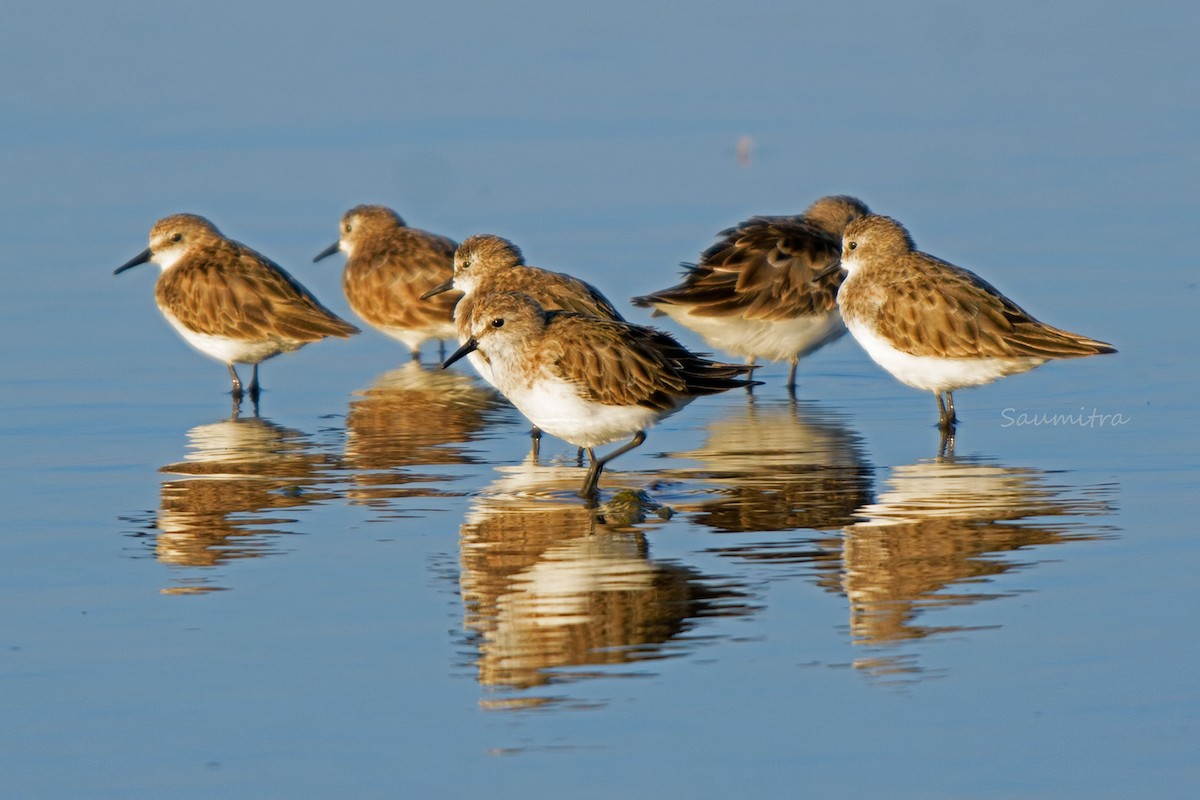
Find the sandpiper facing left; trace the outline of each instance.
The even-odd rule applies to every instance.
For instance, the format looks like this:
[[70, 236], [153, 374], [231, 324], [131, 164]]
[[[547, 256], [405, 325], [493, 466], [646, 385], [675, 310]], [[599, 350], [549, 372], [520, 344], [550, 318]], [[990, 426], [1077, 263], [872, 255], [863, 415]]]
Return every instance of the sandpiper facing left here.
[[161, 267], [155, 290], [156, 303], [166, 319], [191, 346], [228, 365], [235, 401], [244, 395], [234, 363], [253, 364], [253, 375], [247, 392], [256, 403], [259, 395], [258, 364], [269, 358], [330, 336], [345, 338], [360, 331], [335, 315], [278, 265], [248, 247], [223, 236], [206, 218], [190, 214], [177, 214], [160, 219], [151, 229], [149, 247], [114, 271], [114, 275], [149, 261]]
[[[454, 319], [460, 344], [466, 343], [471, 336], [470, 323], [474, 304], [481, 298], [500, 292], [521, 292], [531, 296], [543, 309], [570, 311], [620, 321], [624, 320], [610, 301], [594, 286], [570, 275], [527, 265], [519, 247], [507, 239], [491, 234], [476, 234], [463, 241], [455, 251], [453, 276], [422, 296], [427, 298], [453, 288], [463, 293], [454, 311]], [[488, 363], [479, 353], [471, 352], [469, 361], [483, 379], [499, 389]], [[539, 449], [540, 431], [536, 426], [531, 432], [535, 460]]]
[[623, 319], [613, 304], [594, 286], [573, 276], [528, 265], [520, 248], [510, 241], [494, 234], [476, 234], [463, 241], [455, 252], [452, 277], [423, 296], [429, 297], [454, 288], [464, 294], [455, 310], [455, 319], [461, 341], [465, 341], [465, 328], [471, 315], [471, 306], [476, 298], [499, 292], [521, 292], [527, 294], [547, 310], [565, 310], [616, 320]]
[[867, 216], [852, 222], [845, 230], [840, 266], [847, 273], [837, 296], [847, 328], [871, 358], [905, 385], [935, 393], [939, 407], [939, 424], [944, 431], [953, 430], [956, 420], [952, 391], [988, 383], [998, 378], [1027, 371], [1053, 358], [1072, 358], [1117, 352], [1112, 345], [1042, 323], [974, 273], [917, 250], [907, 230], [895, 220], [881, 216]]
[[[447, 359], [443, 367], [474, 351], [489, 365], [494, 384], [536, 427], [586, 450], [591, 463], [580, 493], [586, 497], [594, 496], [602, 468], [614, 458], [640, 445], [645, 439], [645, 429], [684, 407], [697, 397], [753, 384], [747, 377], [754, 367], [714, 362], [687, 350], [669, 335], [655, 329], [569, 311], [547, 311], [526, 293], [500, 292], [480, 297], [471, 310], [468, 341]], [[599, 459], [592, 448], [633, 435], [631, 441]]]
[[701, 335], [710, 346], [746, 358], [751, 365], [758, 358], [789, 361], [787, 388], [793, 389], [799, 360], [846, 334], [837, 308], [836, 294], [842, 279], [840, 272], [828, 270], [840, 257], [842, 232], [851, 221], [869, 213], [867, 205], [850, 196], [827, 196], [816, 201], [800, 216], [757, 216], [719, 233], [721, 239], [702, 254], [698, 264], [685, 264], [685, 279], [674, 287], [633, 299], [634, 305], [651, 308]]
[[340, 239], [315, 256], [314, 263], [340, 250], [348, 256], [343, 274], [343, 288], [350, 307], [367, 323], [409, 347], [415, 360], [419, 357], [421, 343], [431, 339], [454, 339], [456, 331], [452, 315], [458, 294], [447, 294], [422, 300], [422, 295], [451, 278], [456, 244], [449, 238], [407, 226], [393, 209], [378, 205], [359, 205], [347, 211], [340, 220]]

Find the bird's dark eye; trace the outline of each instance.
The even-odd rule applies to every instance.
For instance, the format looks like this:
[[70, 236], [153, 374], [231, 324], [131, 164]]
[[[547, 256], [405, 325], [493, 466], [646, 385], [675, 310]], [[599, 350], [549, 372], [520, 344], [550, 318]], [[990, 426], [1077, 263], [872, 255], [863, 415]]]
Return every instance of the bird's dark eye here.
[[464, 270], [469, 269], [472, 263], [470, 259], [464, 259], [460, 261], [459, 270]]
[[170, 241], [175, 243], [181, 242], [183, 238], [182, 234], [177, 232], [170, 236]]
[[349, 234], [352, 230], [352, 226], [350, 223], [346, 223], [343, 228], [343, 230], [345, 234]]
[[847, 243], [847, 248], [848, 250], [852, 250], [856, 249], [857, 245], [857, 241], [852, 241]]
[[491, 323], [492, 327], [496, 328], [500, 328], [504, 326], [505, 322], [504, 318], [496, 318]]

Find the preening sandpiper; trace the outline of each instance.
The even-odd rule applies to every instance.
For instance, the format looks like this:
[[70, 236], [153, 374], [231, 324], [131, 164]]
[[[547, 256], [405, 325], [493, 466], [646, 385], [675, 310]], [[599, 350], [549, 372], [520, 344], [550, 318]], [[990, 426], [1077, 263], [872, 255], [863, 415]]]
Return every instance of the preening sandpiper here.
[[787, 388], [794, 388], [798, 360], [846, 334], [837, 308], [836, 294], [842, 278], [840, 272], [828, 270], [840, 256], [842, 233], [849, 222], [870, 213], [864, 203], [850, 196], [827, 196], [816, 201], [799, 216], [757, 216], [719, 233], [720, 240], [702, 254], [698, 264], [686, 264], [683, 282], [668, 289], [632, 299], [635, 305], [652, 308], [702, 336], [711, 347], [746, 358], [750, 364], [758, 358], [789, 361]]
[[359, 205], [345, 212], [340, 221], [340, 239], [313, 258], [318, 261], [340, 250], [347, 255], [342, 284], [349, 306], [367, 323], [409, 347], [414, 359], [419, 358], [420, 347], [424, 341], [456, 338], [453, 309], [458, 297], [456, 293], [422, 300], [422, 295], [451, 278], [456, 244], [446, 237], [407, 226], [399, 215], [391, 209], [380, 205]]
[[892, 218], [871, 215], [855, 220], [845, 230], [840, 264], [846, 274], [837, 298], [847, 328], [871, 358], [905, 385], [935, 393], [939, 407], [939, 423], [943, 430], [952, 430], [956, 421], [953, 390], [985, 384], [1004, 376], [1024, 372], [1055, 358], [1071, 358], [1117, 352], [1113, 345], [1041, 323], [976, 274], [917, 250], [907, 230]]
[[[591, 463], [580, 494], [593, 497], [603, 465], [644, 442], [645, 429], [686, 406], [697, 397], [753, 384], [747, 377], [754, 367], [715, 362], [687, 350], [668, 334], [649, 327], [574, 312], [546, 310], [526, 293], [500, 292], [480, 297], [472, 308], [467, 341], [445, 362], [445, 366], [474, 351], [488, 364], [494, 385], [538, 428], [586, 450]], [[631, 436], [632, 440], [602, 458], [597, 458], [593, 448]]]
[[256, 403], [259, 395], [258, 364], [269, 358], [330, 336], [345, 338], [360, 331], [328, 310], [306, 289], [279, 266], [248, 247], [223, 236], [209, 220], [193, 214], [177, 214], [160, 219], [151, 229], [149, 247], [114, 271], [114, 275], [149, 261], [162, 268], [155, 287], [156, 303], [166, 319], [191, 346], [228, 365], [235, 401], [244, 395], [234, 363], [253, 364], [253, 375], [247, 392]]

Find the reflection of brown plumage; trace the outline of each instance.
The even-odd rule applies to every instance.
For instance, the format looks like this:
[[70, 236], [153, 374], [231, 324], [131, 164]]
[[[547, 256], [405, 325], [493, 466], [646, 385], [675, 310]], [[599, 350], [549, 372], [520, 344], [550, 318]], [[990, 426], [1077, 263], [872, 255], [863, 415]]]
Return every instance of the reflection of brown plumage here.
[[708, 422], [703, 445], [691, 451], [673, 453], [674, 457], [696, 461], [698, 465], [670, 471], [685, 480], [703, 480], [718, 485], [717, 495], [690, 509], [698, 522], [720, 531], [778, 531], [804, 528], [817, 530], [839, 528], [851, 521], [857, 508], [870, 499], [872, 470], [863, 453], [859, 437], [832, 415], [794, 402], [765, 404], [754, 400], [741, 411], [732, 411]]
[[478, 500], [461, 528], [461, 592], [467, 611], [466, 627], [476, 633], [478, 679], [485, 686], [522, 689], [586, 675], [581, 666], [618, 664], [665, 656], [664, 645], [688, 627], [696, 616], [748, 613], [736, 589], [709, 586], [698, 573], [685, 567], [651, 560], [644, 536], [639, 530], [610, 527], [598, 521], [599, 512], [564, 498], [573, 494], [577, 477], [572, 469], [526, 465], [501, 470], [508, 473]]
[[911, 624], [921, 608], [969, 604], [998, 595], [979, 592], [946, 592], [952, 585], [980, 582], [1020, 566], [1019, 562], [994, 559], [992, 555], [1024, 548], [1099, 538], [1102, 528], [1073, 518], [1108, 514], [1109, 506], [1096, 491], [1088, 497], [1073, 489], [1047, 483], [1046, 474], [1038, 470], [1009, 468], [962, 460], [930, 461], [894, 468], [885, 492], [858, 513], [867, 520], [845, 527], [841, 581], [825, 580], [826, 587], [844, 592], [850, 601], [852, 633], [858, 643], [878, 645], [922, 637], [947, 630]]
[[164, 563], [186, 566], [211, 566], [233, 559], [270, 554], [273, 536], [289, 532], [281, 527], [291, 521], [264, 513], [272, 510], [297, 508], [331, 498], [334, 494], [320, 487], [331, 460], [314, 449], [306, 434], [255, 417], [237, 418], [195, 427], [188, 433], [189, 449], [184, 461], [166, 465], [159, 471], [179, 476], [162, 482], [161, 505], [157, 520], [156, 556]]
[[433, 490], [400, 488], [405, 484], [429, 482], [430, 477], [399, 470], [424, 465], [476, 463], [476, 459], [463, 445], [472, 441], [488, 424], [490, 415], [505, 407], [501, 398], [489, 389], [482, 387], [465, 374], [426, 367], [411, 361], [400, 368], [384, 373], [368, 388], [358, 392], [350, 404], [346, 420], [347, 436], [344, 459], [347, 468], [354, 470], [353, 482], [359, 488], [351, 492], [352, 497], [368, 500], [431, 494]]

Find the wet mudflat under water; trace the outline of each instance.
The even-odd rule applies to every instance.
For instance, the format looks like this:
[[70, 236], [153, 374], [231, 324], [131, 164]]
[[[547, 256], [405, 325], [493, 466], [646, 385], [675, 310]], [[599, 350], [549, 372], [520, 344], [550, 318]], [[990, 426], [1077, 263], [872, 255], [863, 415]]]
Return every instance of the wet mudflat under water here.
[[[390, 12], [349, 29], [244, 10], [237, 29], [220, 24], [232, 7], [173, 21], [136, 3], [56, 29], [68, 46], [45, 38], [50, 11], [22, 11], [11, 53], [45, 65], [39, 76], [3, 85], [10, 109], [0, 230], [6, 243], [0, 467], [0, 784], [10, 797], [981, 797], [1191, 797], [1200, 774], [1197, 496], [1195, 210], [1195, 55], [1184, 32], [1196, 13], [1098, 11], [1083, 22], [1066, 8], [1039, 6], [1037, 26], [1000, 11], [950, 13], [939, 5], [830, 15], [701, 4], [690, 17], [644, 8], [639, 26], [583, 12], [532, 28], [465, 8], [415, 24]], [[666, 286], [726, 226], [755, 213], [796, 213], [820, 194], [848, 192], [908, 224], [919, 247], [978, 271], [1041, 319], [1115, 343], [1120, 354], [1053, 365], [957, 396], [961, 424], [952, 450], [939, 443], [933, 399], [895, 383], [846, 338], [804, 361], [795, 398], [782, 388], [786, 364], [764, 366], [759, 389], [697, 400], [607, 469], [595, 509], [573, 494], [583, 476], [572, 447], [548, 438], [533, 463], [525, 421], [460, 363], [443, 372], [430, 345], [419, 364], [378, 333], [318, 344], [264, 363], [262, 405], [231, 413], [224, 367], [186, 348], [152, 305], [153, 267], [112, 277], [163, 214], [191, 210], [279, 261], [341, 315], [340, 257], [310, 264], [351, 204], [385, 202], [415, 225], [461, 239], [483, 230], [513, 238], [532, 263], [580, 274], [646, 323], [624, 300]], [[150, 69], [131, 45], [170, 33], [175, 55]], [[209, 59], [215, 31], [231, 37], [227, 59]], [[191, 103], [166, 103], [184, 77], [192, 81]], [[748, 161], [734, 149], [743, 134], [754, 138]], [[307, 36], [329, 50], [291, 52]]]

